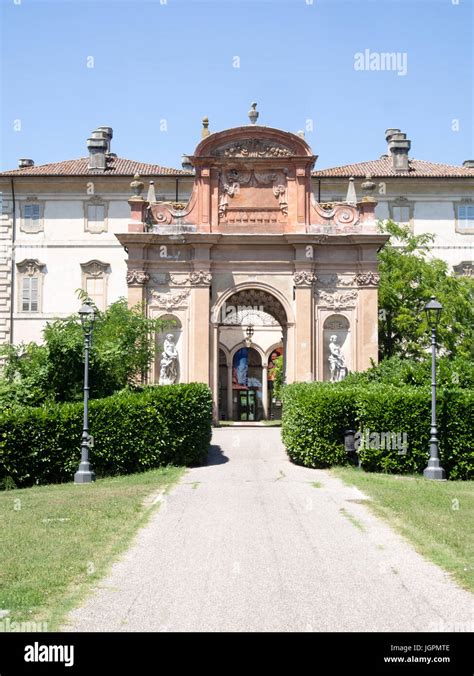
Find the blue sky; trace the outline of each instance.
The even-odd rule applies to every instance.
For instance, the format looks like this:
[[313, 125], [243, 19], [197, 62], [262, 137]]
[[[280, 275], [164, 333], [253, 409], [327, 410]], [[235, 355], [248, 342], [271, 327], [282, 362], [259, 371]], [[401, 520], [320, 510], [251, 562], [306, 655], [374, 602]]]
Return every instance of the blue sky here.
[[[473, 0], [246, 0], [0, 0], [2, 13], [1, 54], [1, 169], [16, 168], [18, 157], [32, 157], [37, 164], [86, 156], [86, 140], [95, 127], [105, 124], [114, 128], [112, 150], [122, 157], [180, 168], [182, 152], [191, 153], [200, 138], [201, 118], [209, 115], [211, 131], [248, 123], [247, 112], [252, 101], [258, 101], [259, 123], [294, 131], [304, 128], [320, 168], [377, 158], [386, 151], [384, 132], [387, 127], [400, 127], [412, 141], [411, 157], [455, 164], [473, 158]], [[369, 49], [375, 67], [377, 54], [394, 52], [407, 62], [406, 76], [394, 70], [355, 70], [355, 55]], [[22, 127], [15, 131], [15, 119]]]

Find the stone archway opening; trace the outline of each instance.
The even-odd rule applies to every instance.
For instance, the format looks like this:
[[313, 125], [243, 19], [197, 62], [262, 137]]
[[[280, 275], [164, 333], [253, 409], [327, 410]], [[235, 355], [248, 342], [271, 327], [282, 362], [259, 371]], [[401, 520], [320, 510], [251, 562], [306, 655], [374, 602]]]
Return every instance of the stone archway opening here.
[[249, 288], [237, 291], [229, 296], [221, 305], [216, 326], [218, 334], [217, 341], [219, 350], [217, 387], [219, 393], [217, 405], [218, 419], [251, 422], [279, 417], [278, 404], [273, 397], [274, 364], [272, 359], [281, 355], [285, 358], [287, 315], [282, 303], [271, 293], [263, 289]]

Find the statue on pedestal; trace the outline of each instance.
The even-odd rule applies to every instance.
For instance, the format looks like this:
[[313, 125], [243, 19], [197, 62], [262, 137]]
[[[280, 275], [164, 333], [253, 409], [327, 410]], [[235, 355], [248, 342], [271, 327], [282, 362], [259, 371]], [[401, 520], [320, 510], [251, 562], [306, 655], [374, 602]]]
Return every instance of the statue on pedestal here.
[[172, 334], [167, 334], [164, 343], [162, 357], [160, 363], [160, 372], [159, 385], [167, 385], [176, 383], [178, 376], [178, 362], [179, 356], [174, 342], [174, 338]]
[[328, 358], [330, 366], [330, 382], [335, 382], [343, 380], [346, 376], [348, 371], [347, 367], [345, 363], [345, 359], [341, 351], [341, 346], [337, 344], [337, 336], [335, 335], [330, 336], [329, 348], [330, 354]]

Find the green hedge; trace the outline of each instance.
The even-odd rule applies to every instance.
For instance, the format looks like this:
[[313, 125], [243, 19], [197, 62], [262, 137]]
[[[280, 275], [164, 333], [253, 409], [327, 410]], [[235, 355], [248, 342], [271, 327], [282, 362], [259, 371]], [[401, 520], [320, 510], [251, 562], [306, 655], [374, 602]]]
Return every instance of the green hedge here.
[[[291, 461], [310, 467], [322, 468], [347, 462], [344, 446], [344, 431], [351, 428], [360, 432], [361, 436], [356, 438], [361, 465], [365, 470], [390, 473], [419, 473], [426, 467], [429, 451], [431, 396], [429, 388], [390, 385], [377, 383], [349, 384], [341, 383], [299, 383], [286, 386], [283, 390], [282, 436]], [[453, 390], [440, 389], [438, 397], [438, 432], [442, 465], [451, 479], [474, 479], [474, 432], [470, 423], [474, 401], [474, 391], [459, 389]]]
[[[180, 465], [191, 465], [203, 462], [207, 454], [212, 432], [212, 398], [208, 386], [197, 383], [157, 387], [150, 387], [138, 393], [125, 391], [104, 399], [90, 401], [90, 432], [96, 441], [90, 455], [92, 465], [97, 476], [134, 473], [169, 464]], [[66, 403], [34, 408], [11, 409], [0, 416], [0, 484], [13, 480], [19, 488], [37, 483], [42, 484], [70, 481], [79, 464], [83, 409], [82, 404]]]
[[297, 383], [284, 387], [282, 391], [283, 412], [282, 419], [282, 437], [290, 458], [296, 463], [309, 467], [318, 468], [328, 467], [334, 464], [343, 464], [347, 461], [343, 441], [344, 430], [351, 428], [354, 424], [355, 414], [354, 402], [351, 396], [352, 388], [341, 387], [338, 383], [329, 388], [327, 384], [314, 382], [315, 383]]

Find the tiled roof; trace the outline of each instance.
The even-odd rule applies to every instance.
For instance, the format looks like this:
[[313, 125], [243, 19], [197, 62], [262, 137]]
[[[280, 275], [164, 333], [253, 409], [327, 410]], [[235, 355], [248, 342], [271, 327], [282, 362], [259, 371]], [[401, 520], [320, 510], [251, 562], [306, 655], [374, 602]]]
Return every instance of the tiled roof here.
[[106, 176], [110, 175], [115, 176], [134, 176], [137, 172], [141, 176], [180, 175], [193, 176], [192, 172], [187, 171], [180, 169], [175, 169], [153, 164], [149, 164], [112, 156], [107, 157], [107, 167], [105, 171], [91, 170], [88, 168], [89, 158], [83, 158], [22, 168], [3, 172], [0, 172], [0, 176], [89, 176], [93, 175]]
[[457, 177], [469, 177], [474, 178], [474, 168], [443, 164], [413, 159], [409, 160], [409, 172], [398, 172], [393, 169], [392, 160], [388, 157], [383, 157], [377, 160], [353, 164], [313, 171], [311, 176], [318, 177], [365, 177], [368, 173], [374, 177], [413, 177], [417, 178], [432, 177], [444, 178]]

